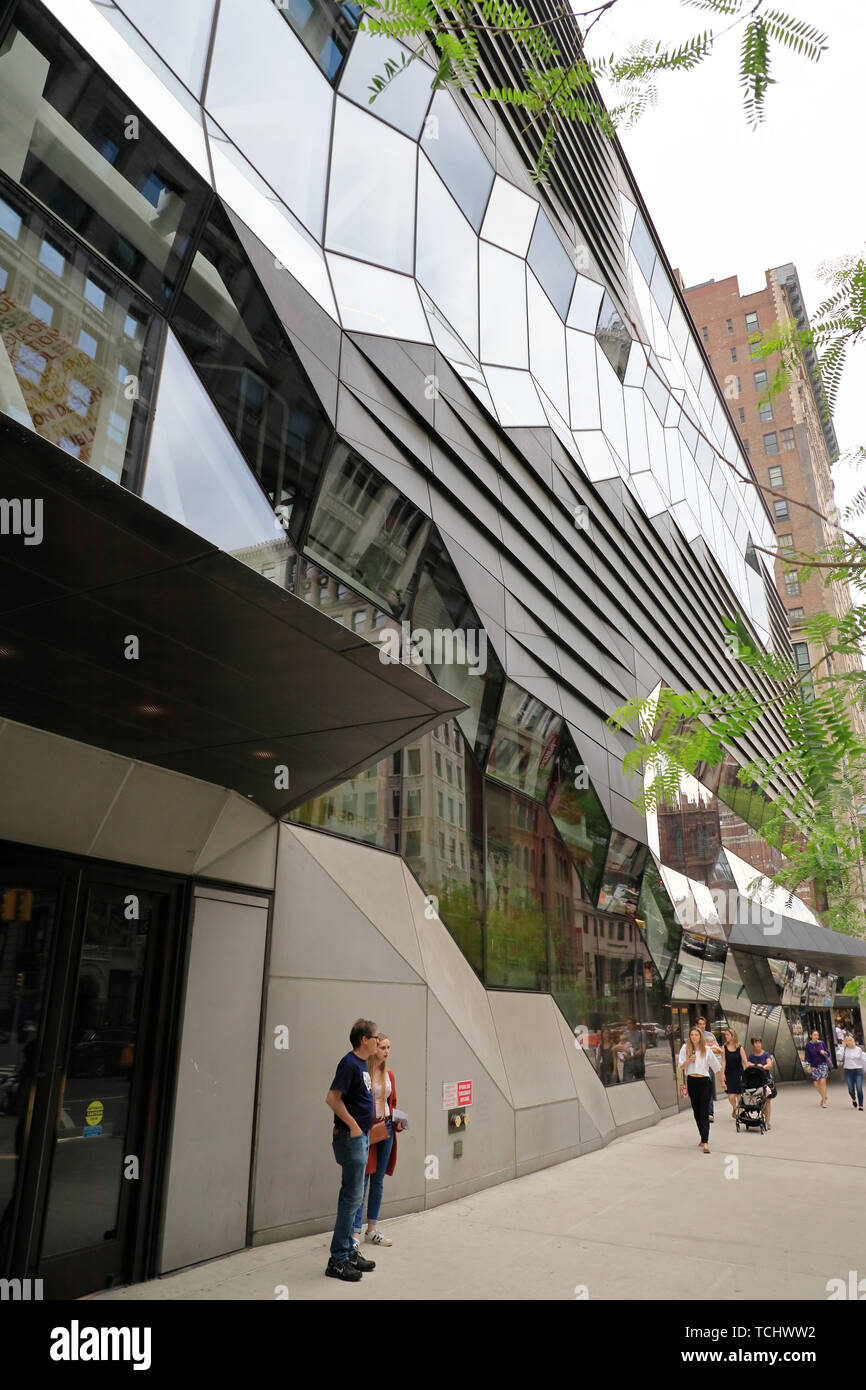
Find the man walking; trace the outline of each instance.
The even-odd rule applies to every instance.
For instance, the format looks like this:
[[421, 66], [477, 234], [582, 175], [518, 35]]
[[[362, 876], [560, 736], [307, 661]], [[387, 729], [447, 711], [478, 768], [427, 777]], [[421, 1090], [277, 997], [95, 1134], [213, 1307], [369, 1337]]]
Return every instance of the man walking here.
[[[712, 1032], [707, 1031], [707, 1021], [705, 1017], [701, 1017], [697, 1019], [697, 1026], [703, 1037], [705, 1046], [708, 1047], [717, 1056], [721, 1054], [721, 1048]], [[715, 1084], [713, 1081], [713, 1090], [711, 1093], [709, 1104], [709, 1119], [710, 1123], [714, 1123], [714, 1094]]]
[[326, 1276], [357, 1283], [364, 1273], [375, 1269], [375, 1262], [361, 1257], [352, 1238], [353, 1217], [362, 1201], [365, 1171], [369, 1152], [369, 1132], [375, 1121], [375, 1112], [367, 1060], [376, 1051], [379, 1041], [376, 1023], [360, 1018], [351, 1028], [349, 1038], [352, 1050], [339, 1061], [325, 1102], [334, 1113], [333, 1148], [335, 1159], [343, 1171], [336, 1219]]

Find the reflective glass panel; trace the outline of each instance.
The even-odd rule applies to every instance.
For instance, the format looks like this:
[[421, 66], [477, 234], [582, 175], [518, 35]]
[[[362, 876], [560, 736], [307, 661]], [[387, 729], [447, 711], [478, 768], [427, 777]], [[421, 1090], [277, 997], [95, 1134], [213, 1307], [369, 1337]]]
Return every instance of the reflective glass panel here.
[[648, 851], [646, 846], [615, 830], [611, 836], [598, 901], [599, 908], [604, 911], [625, 913], [635, 917], [640, 893], [640, 882]]
[[482, 928], [484, 912], [484, 880], [482, 776], [455, 721], [451, 719], [403, 751], [403, 857], [426, 893], [436, 898], [432, 906], [478, 974], [482, 973]]
[[637, 995], [646, 967], [650, 967], [636, 924], [622, 917], [599, 917], [594, 918], [594, 973], [599, 1022], [594, 1062], [599, 1077], [606, 1086], [642, 1079], [645, 1066], [643, 1049], [647, 1046], [648, 1029], [642, 1028]]
[[480, 353], [483, 360], [504, 366], [525, 368], [529, 366], [528, 347], [525, 262], [482, 241], [480, 245]]
[[566, 318], [577, 273], [573, 264], [543, 210], [539, 209], [528, 254], [528, 263], [562, 320]]
[[356, 634], [380, 645], [383, 632], [400, 632], [399, 624], [365, 597], [357, 593], [325, 570], [308, 559], [300, 558], [294, 568], [295, 577], [293, 585], [295, 593], [305, 601]]
[[313, 59], [330, 80], [334, 80], [342, 69], [361, 15], [361, 6], [353, 3], [339, 3], [335, 0], [274, 0], [278, 10], [296, 33]]
[[333, 436], [330, 424], [309, 385], [271, 307], [236, 238], [225, 213], [215, 205], [172, 320], [178, 339], [274, 508], [290, 520], [295, 536]]
[[656, 865], [652, 858], [648, 858], [642, 881], [636, 922], [641, 931], [650, 954], [663, 981], [668, 984], [673, 978], [682, 938], [682, 929]]
[[0, 145], [0, 167], [162, 307], [170, 299], [192, 231], [203, 210], [206, 194], [203, 184], [173, 149], [141, 116], [130, 110], [130, 98], [114, 87], [40, 7], [20, 5], [15, 23], [0, 48], [0, 123], [5, 133]]
[[565, 846], [555, 837], [550, 840], [546, 863], [547, 876], [546, 899], [550, 921], [551, 945], [551, 992], [574, 1033], [577, 1044], [585, 1047], [590, 1026], [598, 1023], [593, 973], [594, 962], [589, 950], [592, 937], [590, 924], [593, 916], [593, 906], [585, 892]]
[[[325, 793], [308, 801], [290, 812], [287, 818], [292, 822], [328, 831], [384, 849], [399, 852], [400, 842], [399, 794], [401, 785], [401, 775], [392, 755]], [[394, 801], [394, 792], [398, 792], [398, 802]]]
[[345, 100], [338, 99], [331, 158], [326, 236], [326, 247], [401, 271], [412, 272], [414, 248], [415, 176], [417, 153], [414, 143]]
[[[399, 129], [414, 140], [419, 136], [426, 111], [432, 97], [433, 70], [417, 58], [409, 61], [409, 49], [389, 38], [359, 30], [352, 44], [351, 52], [339, 85], [341, 94], [352, 99], [376, 117]], [[387, 80], [386, 64], [390, 62], [400, 69], [405, 60], [408, 64], [375, 96], [371, 86], [375, 78]]]
[[547, 805], [551, 816], [579, 873], [588, 894], [594, 903], [604, 867], [610, 831], [610, 826], [602, 804], [593, 788], [570, 733], [567, 727], [562, 730], [551, 778]]
[[213, 16], [215, 0], [185, 0], [179, 5], [176, 0], [118, 0], [119, 7], [181, 79], [198, 96], [200, 92]]
[[342, 325], [346, 329], [401, 338], [418, 342], [431, 342], [431, 337], [414, 278], [329, 253], [328, 261]]
[[475, 234], [427, 160], [420, 158], [419, 165], [416, 270], [416, 278], [474, 354], [478, 354], [478, 242]]
[[663, 982], [642, 941], [637, 947], [634, 972], [636, 1020], [627, 1021], [625, 1039], [631, 1053], [623, 1063], [624, 1080], [645, 1080], [659, 1107], [664, 1109], [676, 1105], [676, 1064], [670, 1011]]
[[47, 220], [20, 192], [0, 185], [0, 268], [4, 284], [0, 296], [0, 410], [115, 482], [134, 487], [146, 414], [142, 401], [148, 398], [160, 324], [145, 301], [102, 265], [70, 235]]
[[544, 905], [545, 851], [555, 833], [543, 807], [514, 792], [487, 781], [485, 795], [487, 843], [486, 866], [487, 890], [487, 988], [509, 988], [534, 991], [547, 990], [547, 930]]
[[542, 702], [507, 680], [488, 762], [488, 774], [532, 796], [543, 799], [548, 789], [563, 723], [562, 719]]
[[497, 176], [492, 189], [481, 230], [481, 237], [521, 257], [526, 255], [538, 209], [537, 202], [503, 178]]
[[610, 363], [620, 380], [624, 382], [632, 340], [628, 329], [609, 294], [605, 292], [599, 313], [595, 336]]
[[[328, 82], [286, 26], [275, 6], [263, 3], [250, 5], [247, 0], [221, 0], [205, 100], [207, 109], [299, 219], [318, 237], [322, 226], [333, 101], [333, 92]], [[303, 120], [297, 120], [292, 113], [303, 112]]]
[[307, 538], [306, 551], [350, 585], [393, 613], [399, 611], [422, 554], [429, 529], [429, 520], [391, 484], [342, 443], [334, 451], [321, 485]]
[[505, 426], [527, 426], [548, 424], [546, 415], [533, 382], [528, 373], [520, 370], [486, 366], [484, 374], [501, 423]]
[[635, 217], [630, 240], [631, 249], [648, 285], [652, 279], [657, 257], [657, 253], [645, 223], [638, 210]]
[[505, 675], [492, 646], [438, 535], [433, 534], [427, 548], [411, 615], [412, 628], [428, 634], [429, 650], [424, 653], [427, 665], [438, 683], [467, 703], [468, 708], [458, 716], [458, 723], [475, 754], [483, 762], [487, 756]]
[[289, 582], [294, 553], [279, 520], [172, 334], [168, 333], [142, 494], [145, 500], [284, 588]]
[[530, 273], [527, 278], [530, 346], [530, 367], [533, 375], [554, 406], [567, 421], [569, 415], [569, 401], [565, 343], [565, 329], [537, 282], [534, 275]]
[[434, 97], [421, 137], [421, 149], [428, 157], [451, 192], [476, 232], [480, 229], [494, 177], [494, 172], [481, 148], [457, 109], [454, 97], [448, 91], [438, 91]]

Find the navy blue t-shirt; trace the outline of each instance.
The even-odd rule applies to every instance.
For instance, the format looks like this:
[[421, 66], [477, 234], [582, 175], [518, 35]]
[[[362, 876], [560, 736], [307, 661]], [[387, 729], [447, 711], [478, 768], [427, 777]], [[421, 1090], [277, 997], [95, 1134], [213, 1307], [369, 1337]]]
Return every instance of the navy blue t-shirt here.
[[[368, 1133], [375, 1121], [375, 1114], [370, 1075], [367, 1062], [359, 1059], [354, 1052], [349, 1052], [338, 1064], [335, 1075], [329, 1090], [340, 1092], [346, 1108], [363, 1132]], [[342, 1121], [335, 1116], [338, 1128], [346, 1129]]]

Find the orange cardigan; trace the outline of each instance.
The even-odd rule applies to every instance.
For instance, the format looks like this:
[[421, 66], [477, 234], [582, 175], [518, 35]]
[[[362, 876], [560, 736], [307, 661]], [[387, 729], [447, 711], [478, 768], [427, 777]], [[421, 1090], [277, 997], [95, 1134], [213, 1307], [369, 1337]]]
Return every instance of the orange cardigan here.
[[[396, 1086], [394, 1074], [388, 1070], [388, 1075], [391, 1082], [391, 1092], [387, 1101], [389, 1117], [393, 1118], [393, 1114], [396, 1104]], [[376, 1171], [378, 1160], [378, 1144], [372, 1144], [370, 1150], [366, 1170], [366, 1174], [372, 1174]], [[394, 1133], [392, 1147], [385, 1175], [392, 1176], [396, 1165], [397, 1141], [397, 1134]]]

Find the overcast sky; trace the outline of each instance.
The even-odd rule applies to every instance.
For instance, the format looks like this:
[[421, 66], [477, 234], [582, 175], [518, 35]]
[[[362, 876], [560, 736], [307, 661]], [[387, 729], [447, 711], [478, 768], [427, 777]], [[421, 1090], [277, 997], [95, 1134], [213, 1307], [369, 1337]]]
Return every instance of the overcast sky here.
[[[681, 271], [687, 285], [737, 274], [741, 295], [763, 287], [765, 269], [792, 262], [797, 266], [807, 309], [811, 314], [828, 292], [816, 273], [821, 262], [861, 251], [866, 240], [866, 181], [862, 145], [864, 0], [777, 0], [775, 7], [821, 28], [828, 35], [829, 48], [816, 65], [774, 45], [776, 85], [769, 89], [766, 122], [753, 133], [745, 120], [739, 83], [739, 28], [723, 39], [714, 55], [693, 72], [664, 75], [659, 81], [659, 102], [631, 131], [621, 134], [623, 146], [671, 263]], [[718, 16], [675, 0], [620, 0], [591, 31], [588, 51], [595, 58], [624, 50], [630, 42], [646, 38], [681, 41], [708, 28], [720, 33], [726, 22]], [[866, 443], [866, 346], [850, 354], [834, 419], [840, 449]], [[836, 479], [841, 506], [852, 493], [851, 470]], [[594, 0], [571, 0], [576, 10], [585, 10]], [[862, 466], [856, 485], [866, 485], [866, 466]]]

